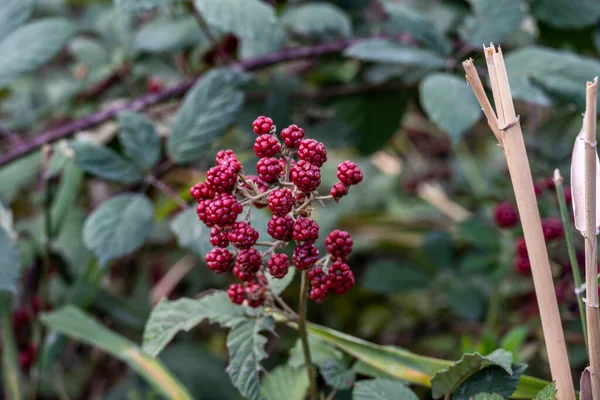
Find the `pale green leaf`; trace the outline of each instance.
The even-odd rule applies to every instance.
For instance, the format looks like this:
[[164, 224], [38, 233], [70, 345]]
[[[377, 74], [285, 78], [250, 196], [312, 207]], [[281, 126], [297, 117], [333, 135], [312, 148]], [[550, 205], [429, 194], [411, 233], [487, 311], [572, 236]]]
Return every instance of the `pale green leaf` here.
[[164, 299], [159, 302], [152, 311], [145, 327], [143, 349], [148, 355], [157, 356], [179, 331], [189, 331], [205, 319], [223, 326], [230, 327], [246, 319], [245, 308], [232, 304], [225, 292], [217, 292], [198, 299], [182, 299], [171, 301]]
[[174, 0], [114, 0], [115, 7], [121, 11], [130, 11], [137, 12], [146, 11], [158, 7], [165, 6], [171, 3]]
[[192, 45], [209, 44], [206, 38], [202, 33], [197, 22], [192, 16], [187, 18], [176, 20], [169, 20], [161, 19], [153, 21], [143, 26], [137, 33], [134, 40], [134, 48], [143, 51], [151, 53], [174, 53]]
[[481, 48], [482, 45], [492, 42], [499, 42], [503, 40], [512, 33], [517, 30], [521, 22], [525, 16], [525, 5], [519, 0], [473, 0], [472, 4], [473, 8], [473, 15], [466, 18], [465, 22], [460, 31], [461, 37], [471, 45], [476, 48]]
[[148, 170], [155, 166], [160, 157], [161, 147], [161, 142], [159, 137], [151, 120], [144, 116], [133, 112], [122, 112], [118, 114], [119, 130], [119, 140], [125, 153], [133, 163], [143, 170]]
[[258, 400], [263, 398], [260, 393], [260, 374], [263, 369], [260, 362], [269, 356], [264, 349], [268, 339], [260, 333], [266, 331], [273, 331], [275, 326], [275, 322], [272, 316], [264, 316], [254, 320], [245, 320], [235, 325], [230, 331], [227, 337], [227, 345], [230, 356], [230, 360], [227, 370], [234, 386], [246, 398], [250, 400]]
[[461, 384], [453, 393], [452, 399], [461, 400], [471, 400], [476, 393], [487, 392], [494, 393], [499, 395], [506, 400], [511, 397], [519, 384], [520, 378], [526, 367], [526, 365], [513, 364], [511, 368], [512, 373], [510, 374], [503, 368], [499, 366], [489, 366], [484, 368], [472, 375]]
[[139, 181], [143, 179], [143, 175], [140, 169], [132, 163], [126, 160], [117, 153], [107, 147], [96, 145], [86, 141], [80, 140], [71, 141], [69, 145], [75, 154], [75, 160], [78, 166], [83, 170], [93, 175], [112, 181], [124, 183], [131, 183]]
[[41, 163], [41, 157], [39, 152], [34, 152], [31, 154], [20, 158], [0, 168], [0, 182], [3, 182], [0, 186], [0, 201], [8, 206], [11, 203], [14, 197], [20, 189], [30, 183], [38, 174]]
[[377, 38], [361, 41], [354, 44], [344, 51], [345, 56], [371, 62], [376, 62], [389, 63], [429, 69], [438, 69], [446, 66], [446, 61], [440, 56], [430, 51], [410, 46], [384, 39]]
[[1, 226], [0, 227], [0, 292], [8, 292], [12, 294], [17, 294], [17, 283], [20, 272], [20, 256], [15, 243], [11, 237], [10, 233]]
[[328, 386], [340, 390], [347, 390], [353, 386], [356, 376], [355, 371], [349, 367], [351, 359], [348, 357], [344, 357], [338, 360], [334, 359], [330, 359], [320, 364], [319, 367], [320, 372]]
[[360, 361], [356, 361], [352, 367], [352, 369], [356, 374], [360, 375], [364, 375], [373, 378], [383, 379], [390, 380], [394, 380], [402, 382], [406, 382], [404, 380], [397, 378], [393, 375], [372, 366], [372, 365], [368, 364], [363, 361], [359, 360]]
[[7, 36], [18, 28], [29, 19], [33, 10], [34, 3], [33, 0], [4, 0], [0, 2], [0, 42], [6, 38]]
[[84, 224], [83, 237], [86, 247], [94, 252], [101, 265], [105, 265], [109, 261], [131, 253], [141, 247], [153, 227], [154, 209], [149, 199], [145, 195], [127, 193], [116, 196], [104, 202], [89, 215]]
[[455, 143], [459, 141], [463, 133], [469, 129], [482, 116], [481, 108], [471, 89], [469, 88], [464, 79], [445, 73], [427, 75], [425, 79], [421, 81], [419, 89], [421, 105], [424, 109], [431, 120], [437, 124], [441, 129], [447, 132]]
[[98, 68], [108, 63], [109, 59], [108, 53], [101, 43], [93, 39], [82, 37], [76, 37], [68, 45], [69, 53], [78, 61], [85, 64], [89, 68]]
[[582, 28], [596, 23], [600, 18], [600, 2], [593, 0], [534, 0], [531, 5], [531, 10], [533, 14], [537, 19], [557, 28], [565, 29]]
[[265, 274], [269, 282], [270, 287], [273, 292], [278, 295], [282, 293], [289, 285], [293, 280], [295, 276], [296, 272], [296, 268], [290, 268], [289, 272], [287, 273], [285, 277], [281, 279], [275, 278], [267, 271]]
[[476, 395], [475, 395], [473, 399], [476, 400], [502, 400], [505, 399], [501, 396], [497, 394], [493, 393], [480, 393]]
[[538, 394], [535, 398], [535, 400], [556, 400], [557, 397], [556, 384], [555, 382], [552, 382]]
[[266, 35], [270, 34], [270, 29], [276, 22], [275, 10], [271, 5], [260, 0], [195, 0], [196, 7], [203, 16], [209, 25], [215, 27], [224, 32], [233, 33], [244, 39], [251, 40], [256, 40], [262, 35]]
[[321, 2], [308, 2], [289, 9], [282, 15], [281, 22], [284, 27], [294, 35], [314, 40], [316, 40], [339, 37], [349, 37], [352, 33], [352, 27], [350, 17], [343, 10], [332, 4]]
[[[311, 354], [311, 360], [314, 365], [320, 366], [330, 360], [343, 360], [343, 354], [331, 345], [320, 340], [313, 336], [309, 336], [309, 346]], [[304, 365], [304, 356], [301, 339], [298, 339], [293, 347], [290, 351], [290, 357], [287, 363], [293, 367], [299, 367]]]
[[54, 57], [65, 44], [75, 31], [72, 24], [67, 19], [49, 18], [32, 22], [17, 29], [7, 36], [0, 44], [0, 79], [0, 86], [4, 86], [17, 76], [34, 70]]
[[401, 382], [382, 379], [376, 379], [372, 380], [365, 380], [357, 382], [353, 391], [353, 400], [418, 400], [416, 394], [403, 384]]
[[309, 386], [308, 376], [306, 370], [303, 366], [299, 367], [292, 367], [288, 365], [282, 365], [269, 372], [261, 384], [261, 394], [268, 400], [279, 400], [283, 399], [290, 400], [304, 400]]
[[196, 213], [195, 207], [190, 207], [190, 208], [177, 214], [170, 222], [170, 227], [176, 237], [179, 246], [203, 258], [213, 248], [210, 244], [210, 231], [199, 219]]

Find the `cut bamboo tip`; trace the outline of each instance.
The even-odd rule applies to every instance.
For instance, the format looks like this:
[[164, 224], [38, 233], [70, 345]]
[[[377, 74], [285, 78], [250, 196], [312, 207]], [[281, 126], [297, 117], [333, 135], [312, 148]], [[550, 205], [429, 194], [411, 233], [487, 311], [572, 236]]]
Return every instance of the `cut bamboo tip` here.
[[556, 184], [561, 183], [563, 182], [563, 178], [558, 168], [554, 170], [553, 179], [554, 183]]

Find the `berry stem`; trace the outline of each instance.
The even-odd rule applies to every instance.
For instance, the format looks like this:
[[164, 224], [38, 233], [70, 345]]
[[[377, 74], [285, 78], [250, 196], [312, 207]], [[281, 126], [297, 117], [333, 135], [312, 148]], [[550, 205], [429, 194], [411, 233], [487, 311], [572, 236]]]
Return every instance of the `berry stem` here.
[[299, 330], [304, 356], [305, 364], [309, 378], [310, 386], [310, 396], [311, 400], [318, 400], [317, 384], [312, 363], [306, 326], [306, 315], [308, 286], [307, 271], [302, 271], [301, 280], [301, 284], [299, 300], [299, 307], [298, 311], [299, 317], [298, 322]]

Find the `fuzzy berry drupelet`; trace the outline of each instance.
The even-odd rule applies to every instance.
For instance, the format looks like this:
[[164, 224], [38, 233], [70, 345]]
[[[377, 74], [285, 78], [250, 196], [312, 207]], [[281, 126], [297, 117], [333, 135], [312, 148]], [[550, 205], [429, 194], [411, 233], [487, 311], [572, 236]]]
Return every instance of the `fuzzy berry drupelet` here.
[[243, 210], [242, 206], [234, 195], [229, 193], [221, 193], [215, 197], [215, 199], [209, 202], [206, 208], [206, 217], [210, 223], [223, 227], [227, 227], [233, 225], [238, 216]]
[[206, 185], [206, 183], [200, 182], [191, 187], [190, 191], [190, 195], [199, 203], [203, 200], [210, 199], [214, 198], [215, 192]]
[[279, 153], [282, 147], [276, 137], [269, 134], [264, 134], [256, 138], [253, 149], [256, 155], [260, 158], [268, 157], [272, 157]]
[[254, 133], [258, 135], [265, 134], [269, 133], [273, 125], [273, 121], [270, 117], [260, 116], [254, 120], [253, 125], [252, 123]]
[[327, 160], [327, 152], [324, 144], [313, 139], [305, 139], [300, 142], [298, 149], [297, 157], [301, 160], [309, 162], [317, 167], [321, 167]]
[[290, 264], [289, 257], [285, 254], [273, 254], [267, 263], [267, 267], [270, 274], [274, 277], [278, 279], [282, 279], [287, 275], [289, 268]]
[[307, 270], [314, 266], [314, 264], [318, 261], [319, 253], [318, 249], [312, 244], [307, 243], [303, 243], [296, 246], [293, 253], [293, 261], [296, 268], [302, 270]]
[[503, 202], [498, 204], [494, 210], [494, 219], [497, 226], [501, 228], [511, 228], [517, 225], [519, 219], [518, 214], [515, 208], [508, 202]]
[[337, 176], [340, 181], [344, 184], [348, 186], [355, 185], [359, 183], [363, 180], [363, 176], [362, 172], [356, 163], [347, 160], [339, 164], [337, 170]]
[[290, 190], [286, 189], [277, 189], [269, 194], [268, 201], [268, 206], [270, 210], [274, 215], [279, 216], [284, 216], [288, 214], [292, 211], [294, 204], [295, 200], [293, 194]]
[[228, 232], [217, 227], [213, 227], [210, 232], [210, 241], [211, 245], [217, 247], [222, 248], [226, 248], [229, 244], [228, 236]]
[[298, 189], [304, 192], [309, 193], [315, 190], [320, 185], [321, 181], [320, 168], [304, 160], [299, 160], [291, 170], [291, 180]]
[[212, 190], [218, 193], [231, 193], [237, 182], [237, 174], [234, 168], [232, 169], [227, 161], [219, 165], [209, 169], [206, 176], [206, 185]]
[[267, 295], [267, 289], [259, 284], [257, 281], [252, 283], [246, 283], [246, 293], [247, 303], [249, 307], [256, 308], [260, 306], [265, 302]]
[[525, 256], [518, 255], [515, 260], [515, 264], [514, 265], [517, 272], [522, 275], [527, 275], [531, 273], [531, 267], [529, 258]]
[[280, 135], [283, 141], [285, 146], [289, 148], [297, 148], [300, 146], [300, 142], [304, 139], [305, 135], [304, 130], [296, 125], [290, 125], [290, 126], [282, 130]]
[[352, 251], [353, 245], [353, 240], [348, 232], [336, 229], [329, 234], [325, 241], [327, 251], [334, 259], [338, 259], [344, 262]]
[[317, 266], [311, 270], [307, 273], [307, 277], [309, 280], [311, 285], [310, 296], [313, 301], [320, 303], [324, 301], [328, 297], [331, 285], [328, 274], [319, 266]]
[[555, 239], [560, 238], [564, 235], [564, 231], [562, 223], [560, 219], [552, 217], [542, 220], [542, 228], [544, 236], [546, 240], [551, 240]]
[[215, 224], [209, 219], [208, 214], [208, 208], [211, 203], [211, 200], [203, 200], [199, 201], [196, 207], [196, 212], [199, 218], [206, 226], [210, 228], [214, 226]]
[[235, 265], [238, 267], [240, 272], [247, 274], [255, 274], [260, 268], [262, 264], [261, 255], [259, 251], [254, 248], [249, 248], [251, 249], [241, 250], [237, 256]]
[[341, 182], [336, 182], [333, 186], [330, 191], [330, 194], [334, 200], [338, 201], [343, 197], [347, 195], [348, 195], [349, 191], [347, 186]]
[[318, 223], [314, 220], [310, 218], [301, 217], [296, 220], [294, 224], [293, 233], [293, 237], [295, 241], [299, 242], [314, 243], [319, 237], [319, 227]]
[[221, 150], [217, 152], [215, 162], [216, 160], [217, 166], [218, 165], [226, 161], [231, 160], [238, 161], [238, 159], [236, 155], [233, 150], [229, 149], [225, 150]]
[[245, 222], [235, 222], [229, 232], [227, 237], [230, 243], [235, 247], [239, 249], [248, 249], [255, 244], [259, 237], [259, 233], [249, 224]]
[[232, 303], [239, 305], [243, 304], [243, 303], [246, 298], [246, 291], [242, 285], [240, 284], [231, 284], [227, 291], [227, 294], [230, 299]]
[[234, 276], [241, 280], [245, 282], [253, 281], [257, 278], [255, 278], [256, 274], [254, 273], [245, 273], [240, 270], [237, 264], [233, 266], [233, 272]]
[[219, 248], [215, 248], [208, 253], [205, 258], [207, 264], [210, 269], [218, 273], [222, 273], [227, 271], [230, 266], [232, 261], [232, 257], [231, 253], [227, 250]]
[[328, 275], [331, 286], [332, 291], [339, 295], [343, 295], [345, 293], [354, 286], [355, 282], [353, 274], [348, 265], [343, 262], [338, 260], [333, 263], [329, 268]]
[[256, 169], [258, 177], [269, 184], [278, 180], [283, 170], [281, 165], [278, 160], [278, 159], [270, 157], [266, 157], [261, 159], [257, 162]]
[[267, 225], [267, 232], [273, 239], [282, 241], [287, 242], [291, 241], [293, 236], [293, 232], [294, 220], [288, 215], [282, 217], [280, 216], [273, 216], [269, 221]]

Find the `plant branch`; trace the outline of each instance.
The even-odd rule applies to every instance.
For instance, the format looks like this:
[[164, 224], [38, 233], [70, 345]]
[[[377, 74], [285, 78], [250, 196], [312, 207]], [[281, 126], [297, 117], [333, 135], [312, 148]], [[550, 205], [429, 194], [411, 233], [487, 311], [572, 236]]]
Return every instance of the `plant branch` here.
[[304, 359], [310, 384], [310, 396], [311, 400], [318, 400], [318, 391], [316, 380], [312, 363], [307, 331], [306, 324], [306, 313], [308, 285], [307, 271], [302, 271], [300, 292], [299, 309], [298, 311], [299, 317], [298, 321], [299, 333], [301, 339], [304, 356]]
[[164, 183], [158, 179], [151, 175], [146, 176], [146, 181], [164, 194], [176, 203], [182, 210], [185, 210], [190, 206], [174, 191]]

